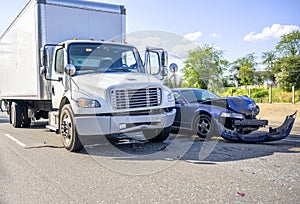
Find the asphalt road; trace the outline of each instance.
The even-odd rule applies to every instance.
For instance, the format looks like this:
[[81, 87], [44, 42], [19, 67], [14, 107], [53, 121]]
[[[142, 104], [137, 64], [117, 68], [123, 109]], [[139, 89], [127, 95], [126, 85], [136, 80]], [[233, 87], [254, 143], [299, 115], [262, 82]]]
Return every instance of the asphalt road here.
[[85, 146], [85, 150], [78, 153], [71, 153], [63, 148], [58, 136], [44, 128], [45, 122], [36, 122], [31, 129], [13, 129], [9, 123], [6, 114], [0, 112], [0, 203], [95, 203], [300, 203], [300, 133], [298, 128], [287, 138], [277, 142], [258, 144], [246, 144], [229, 142], [218, 138], [211, 141], [205, 141], [193, 136], [183, 135], [178, 136], [172, 135], [165, 143], [153, 144], [146, 143], [140, 134], [130, 135], [136, 139], [131, 139], [126, 136], [120, 136], [116, 138], [103, 138], [94, 145]]

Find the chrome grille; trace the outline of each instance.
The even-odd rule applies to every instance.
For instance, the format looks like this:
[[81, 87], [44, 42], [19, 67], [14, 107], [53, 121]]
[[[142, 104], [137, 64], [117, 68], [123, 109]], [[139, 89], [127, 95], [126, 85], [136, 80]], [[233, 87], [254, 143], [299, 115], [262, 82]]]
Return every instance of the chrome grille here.
[[144, 89], [113, 89], [111, 92], [111, 99], [112, 105], [114, 109], [129, 109], [145, 107], [152, 107], [159, 106], [161, 103], [161, 89], [159, 88], [146, 88]]

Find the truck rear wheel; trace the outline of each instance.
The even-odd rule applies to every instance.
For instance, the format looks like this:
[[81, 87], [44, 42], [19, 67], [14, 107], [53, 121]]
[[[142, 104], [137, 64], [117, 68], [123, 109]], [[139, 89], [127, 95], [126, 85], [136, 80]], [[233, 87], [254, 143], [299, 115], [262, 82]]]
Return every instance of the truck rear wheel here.
[[144, 137], [150, 142], [161, 142], [165, 141], [168, 137], [170, 133], [171, 129], [171, 127], [168, 127], [163, 129], [145, 130], [143, 131]]
[[18, 104], [16, 102], [12, 102], [11, 106], [10, 115], [11, 124], [16, 128], [20, 128], [22, 124], [22, 107]]
[[68, 104], [63, 106], [60, 116], [60, 129], [61, 139], [63, 144], [65, 148], [72, 152], [77, 151], [79, 151], [84, 148], [83, 147], [80, 141], [75, 125], [74, 117], [73, 112], [70, 105]]

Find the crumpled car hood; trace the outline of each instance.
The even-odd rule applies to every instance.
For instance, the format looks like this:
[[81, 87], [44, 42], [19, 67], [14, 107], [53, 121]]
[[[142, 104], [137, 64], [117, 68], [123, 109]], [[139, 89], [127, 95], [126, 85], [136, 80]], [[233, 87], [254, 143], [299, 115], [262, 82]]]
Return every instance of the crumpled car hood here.
[[247, 96], [228, 96], [230, 97], [226, 97], [212, 100], [206, 101], [205, 101], [201, 104], [207, 104], [225, 108], [226, 109], [228, 109], [238, 113], [241, 113], [245, 115], [254, 115], [258, 114], [256, 112], [258, 108], [253, 100]]

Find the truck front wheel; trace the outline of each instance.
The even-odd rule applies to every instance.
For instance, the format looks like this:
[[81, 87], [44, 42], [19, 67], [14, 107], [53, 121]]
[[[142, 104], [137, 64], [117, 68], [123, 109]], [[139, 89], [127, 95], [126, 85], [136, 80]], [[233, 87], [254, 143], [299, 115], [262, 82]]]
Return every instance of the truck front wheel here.
[[75, 125], [74, 117], [73, 112], [70, 105], [68, 104], [63, 106], [60, 116], [60, 129], [61, 139], [63, 144], [65, 148], [72, 152], [76, 151], [80, 151], [83, 147], [79, 139], [79, 138]]
[[168, 137], [170, 133], [171, 129], [171, 127], [166, 127], [168, 128], [165, 128], [161, 130], [162, 129], [145, 130], [143, 132], [145, 138], [150, 142], [161, 142], [165, 141]]
[[17, 128], [21, 127], [22, 123], [22, 107], [18, 104], [16, 102], [12, 102], [11, 104], [10, 115], [10, 119], [11, 123], [13, 126], [13, 127]]

